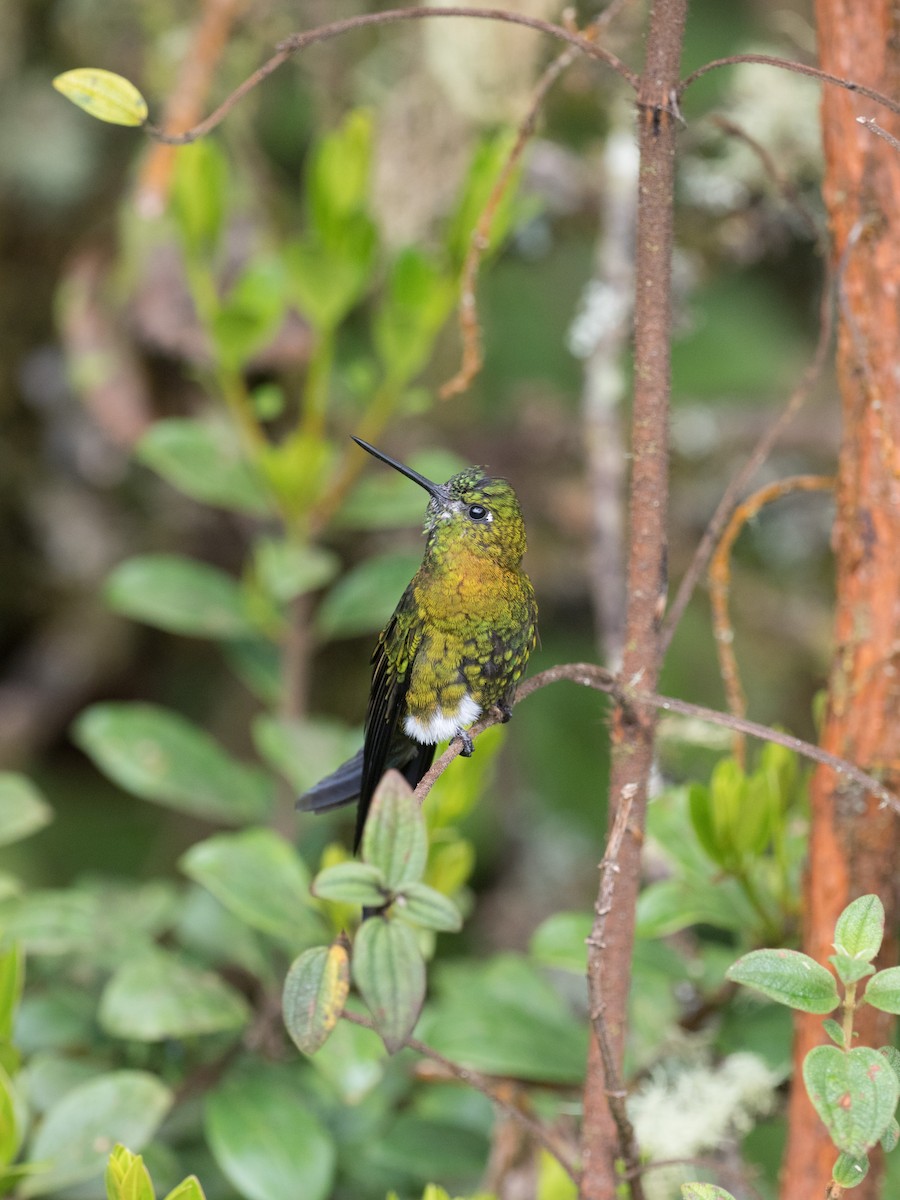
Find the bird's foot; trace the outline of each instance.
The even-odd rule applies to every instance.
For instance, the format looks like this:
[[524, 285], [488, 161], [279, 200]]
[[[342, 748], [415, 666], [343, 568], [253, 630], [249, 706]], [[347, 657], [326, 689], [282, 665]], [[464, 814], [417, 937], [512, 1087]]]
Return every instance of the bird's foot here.
[[464, 757], [471, 757], [474, 749], [473, 740], [470, 734], [465, 730], [458, 730], [455, 737], [461, 742], [462, 746], [460, 753]]
[[500, 715], [500, 720], [502, 724], [508, 723], [512, 716], [512, 709], [510, 705], [505, 703], [498, 703], [495, 708]]

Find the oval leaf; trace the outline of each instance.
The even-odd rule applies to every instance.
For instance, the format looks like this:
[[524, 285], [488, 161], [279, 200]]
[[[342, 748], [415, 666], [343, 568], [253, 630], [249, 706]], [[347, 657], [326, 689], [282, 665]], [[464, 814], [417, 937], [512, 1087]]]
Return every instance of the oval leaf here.
[[248, 1022], [250, 1010], [244, 998], [215, 974], [189, 966], [173, 954], [162, 950], [154, 951], [123, 963], [107, 983], [100, 1000], [99, 1015], [100, 1024], [111, 1036], [149, 1042], [238, 1030]]
[[53, 811], [30, 780], [19, 773], [0, 771], [0, 845], [7, 845], [27, 837], [47, 825], [53, 818]]
[[408, 925], [380, 917], [373, 917], [363, 922], [354, 940], [352, 951], [352, 969], [354, 983], [372, 1015], [375, 1027], [389, 1052], [394, 1053], [401, 1047], [415, 1026], [424, 1000], [425, 990], [425, 967], [415, 934]]
[[847, 906], [838, 919], [835, 929], [835, 949], [841, 954], [869, 961], [874, 958], [880, 948], [883, 939], [885, 920], [885, 914], [883, 904], [877, 895], [863, 895]]
[[319, 633], [328, 638], [352, 636], [379, 630], [389, 619], [398, 600], [421, 562], [421, 555], [389, 554], [367, 560], [344, 576], [327, 594], [317, 612], [316, 621]]
[[338, 1022], [347, 998], [350, 982], [349, 957], [345, 946], [339, 941], [328, 947], [313, 947], [294, 961], [285, 980], [283, 995], [283, 1014], [286, 1027], [293, 1041], [304, 1054], [312, 1055], [322, 1046]]
[[900, 1014], [900, 967], [892, 967], [876, 973], [869, 981], [864, 994], [865, 1001], [880, 1010], [894, 1014]]
[[363, 834], [362, 847], [362, 859], [380, 868], [389, 889], [395, 890], [405, 884], [420, 879], [425, 869], [428, 847], [425, 823], [411, 787], [398, 771], [390, 770], [384, 776], [375, 791]]
[[186, 418], [171, 418], [156, 421], [140, 440], [136, 450], [137, 458], [152, 469], [173, 487], [200, 502], [258, 516], [270, 514], [272, 505], [264, 485], [245, 457], [238, 439], [229, 427]]
[[852, 1188], [860, 1184], [869, 1172], [869, 1161], [867, 1156], [856, 1157], [842, 1153], [835, 1162], [832, 1173], [833, 1180], [845, 1188]]
[[417, 882], [411, 882], [403, 887], [392, 908], [398, 917], [415, 925], [437, 931], [458, 932], [462, 927], [462, 916], [452, 900], [427, 885]]
[[283, 944], [297, 951], [321, 936], [322, 928], [318, 916], [310, 906], [308, 871], [296, 851], [283, 837], [268, 828], [253, 828], [238, 833], [217, 835], [193, 846], [180, 860], [181, 870], [210, 891], [223, 906], [251, 927], [278, 939]]
[[285, 603], [297, 596], [316, 590], [331, 582], [336, 576], [340, 568], [340, 559], [332, 552], [321, 547], [305, 544], [296, 544], [284, 539], [271, 537], [263, 539], [257, 543], [255, 554], [255, 566], [263, 585], [272, 597]]
[[62, 73], [54, 78], [53, 86], [70, 101], [97, 119], [104, 122], [126, 126], [140, 126], [146, 121], [148, 113], [147, 104], [140, 92], [129, 80], [115, 73], [98, 68], [79, 68]]
[[310, 1106], [285, 1072], [275, 1067], [260, 1065], [231, 1075], [208, 1096], [206, 1107], [206, 1135], [215, 1159], [228, 1179], [241, 1195], [251, 1200], [322, 1200], [331, 1193], [335, 1164], [334, 1144]]
[[75, 741], [111, 779], [124, 789], [140, 797], [205, 818], [235, 825], [267, 818], [274, 802], [274, 786], [263, 771], [243, 764], [230, 757], [211, 737], [174, 712], [150, 704], [107, 703], [90, 706], [76, 721], [72, 730]]
[[359, 862], [344, 862], [324, 869], [316, 876], [311, 889], [314, 895], [321, 899], [359, 905], [378, 907], [385, 903], [389, 894], [385, 885], [384, 874], [380, 868], [371, 864]]
[[682, 1200], [735, 1200], [734, 1196], [724, 1189], [712, 1184], [700, 1182], [689, 1182], [681, 1185]]
[[817, 1046], [807, 1054], [803, 1067], [803, 1077], [810, 1099], [838, 1149], [855, 1158], [860, 1158], [882, 1137], [893, 1119], [900, 1092], [897, 1076], [881, 1054], [868, 1047], [859, 1047], [847, 1052], [832, 1046]]
[[175, 555], [147, 555], [130, 559], [120, 564], [108, 577], [105, 588], [105, 599], [114, 610], [124, 615], [169, 632], [211, 638], [247, 638], [254, 632], [246, 617], [242, 593], [238, 584], [223, 572], [206, 564]]
[[103, 1075], [71, 1089], [46, 1114], [29, 1146], [29, 1160], [49, 1163], [49, 1169], [23, 1181], [18, 1190], [23, 1196], [36, 1196], [56, 1192], [72, 1184], [103, 1176], [110, 1148], [119, 1142], [139, 1150], [153, 1137], [173, 1102], [171, 1091], [154, 1076], [144, 1072], [123, 1070]]
[[197, 1177], [192, 1175], [185, 1179], [171, 1191], [166, 1195], [165, 1200], [205, 1200], [205, 1195]]
[[812, 1013], [823, 1014], [833, 1011], [840, 1003], [834, 978], [828, 970], [804, 954], [791, 950], [755, 950], [744, 956], [731, 966], [725, 974], [728, 979], [749, 986], [776, 1001], [798, 1010]]

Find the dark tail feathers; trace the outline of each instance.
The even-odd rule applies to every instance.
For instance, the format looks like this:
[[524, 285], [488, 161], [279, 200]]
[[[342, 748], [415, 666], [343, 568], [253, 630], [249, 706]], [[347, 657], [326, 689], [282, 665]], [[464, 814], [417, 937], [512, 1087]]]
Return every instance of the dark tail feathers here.
[[320, 812], [352, 803], [359, 798], [361, 785], [363, 754], [362, 747], [354, 756], [339, 767], [330, 775], [316, 784], [297, 800], [296, 806], [298, 810]]

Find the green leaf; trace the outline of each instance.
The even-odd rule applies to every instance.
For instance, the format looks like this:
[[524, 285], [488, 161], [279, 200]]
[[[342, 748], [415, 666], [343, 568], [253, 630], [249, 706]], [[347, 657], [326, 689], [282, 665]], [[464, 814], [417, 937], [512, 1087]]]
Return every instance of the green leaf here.
[[170, 196], [170, 210], [174, 218], [178, 232], [190, 257], [195, 260], [206, 260], [214, 251], [219, 241], [224, 224], [227, 198], [230, 194], [227, 161], [214, 139], [205, 138], [178, 148], [177, 152]]
[[23, 1196], [53, 1195], [65, 1187], [103, 1176], [110, 1146], [118, 1142], [140, 1150], [153, 1137], [173, 1103], [173, 1094], [158, 1078], [145, 1072], [124, 1070], [102, 1075], [72, 1089], [48, 1111], [30, 1143], [28, 1153], [30, 1160], [49, 1163], [49, 1169], [24, 1181], [18, 1189]]
[[[385, 529], [400, 528], [414, 524], [421, 525], [424, 510], [422, 489], [410, 485], [410, 481], [394, 472], [375, 471], [362, 476], [333, 519], [335, 527], [355, 529]], [[465, 463], [457, 455], [432, 450], [410, 455], [409, 465], [427, 478], [440, 482], [448, 479], [465, 467]]]
[[313, 1200], [324, 1200], [331, 1192], [335, 1167], [335, 1146], [313, 1110], [282, 1069], [258, 1063], [252, 1067], [232, 1073], [208, 1095], [206, 1105], [206, 1136], [216, 1161], [228, 1180], [248, 1200]]
[[432, 350], [436, 337], [450, 313], [455, 298], [455, 285], [434, 261], [417, 248], [410, 247], [402, 251], [392, 263], [387, 282], [387, 291], [373, 318], [373, 337], [375, 348], [388, 378], [403, 383], [413, 378], [423, 367]]
[[865, 895], [858, 898], [845, 908], [838, 919], [835, 929], [835, 949], [848, 957], [870, 961], [877, 955], [883, 939], [885, 922], [884, 906], [877, 895]]
[[425, 868], [428, 850], [428, 843], [425, 823], [411, 787], [397, 771], [391, 770], [385, 774], [375, 791], [363, 834], [361, 856], [365, 862], [373, 864], [382, 870], [388, 889], [395, 890], [408, 883], [420, 880]]
[[0, 1167], [7, 1167], [16, 1159], [22, 1142], [23, 1132], [21, 1121], [21, 1105], [17, 1100], [12, 1082], [6, 1070], [0, 1067]]
[[588, 1039], [587, 1027], [545, 977], [542, 970], [521, 956], [504, 953], [483, 963], [457, 962], [439, 965], [435, 977], [437, 998], [431, 1000], [423, 1018], [421, 1037], [451, 1059], [485, 1072], [530, 1081], [578, 1086], [583, 1079]]
[[271, 513], [272, 505], [262, 480], [248, 461], [236, 433], [229, 426], [187, 418], [169, 418], [153, 422], [136, 447], [136, 457], [179, 491], [202, 503], [259, 516]]
[[846, 1052], [834, 1046], [817, 1046], [807, 1054], [803, 1067], [803, 1077], [810, 1099], [838, 1149], [855, 1158], [860, 1158], [880, 1139], [890, 1125], [900, 1096], [900, 1084], [894, 1071], [878, 1052], [868, 1047], [858, 1047]]
[[381, 868], [364, 862], [344, 862], [326, 868], [318, 873], [313, 882], [311, 890], [314, 895], [321, 899], [356, 905], [379, 907], [385, 903], [389, 894]]
[[[472, 158], [470, 168], [448, 228], [446, 239], [449, 251], [455, 263], [462, 265], [468, 251], [472, 234], [486, 205], [495, 184], [506, 164], [515, 139], [515, 133], [506, 131], [481, 143]], [[496, 209], [491, 228], [488, 251], [493, 251], [505, 240], [510, 231], [518, 204], [516, 195], [521, 172], [520, 168], [514, 176]]]
[[340, 127], [322, 138], [313, 152], [306, 178], [310, 215], [318, 234], [329, 243], [339, 242], [348, 220], [363, 210], [367, 197], [373, 145], [373, 122], [371, 114], [361, 108], [350, 112]]
[[339, 940], [328, 947], [315, 947], [306, 951], [293, 962], [285, 980], [282, 1005], [286, 1028], [293, 1041], [304, 1054], [312, 1055], [324, 1044], [339, 1020], [348, 996], [350, 981], [349, 959], [345, 945]]
[[22, 947], [14, 942], [0, 951], [0, 1041], [11, 1039], [14, 1019], [22, 996], [25, 974], [25, 962]]
[[92, 706], [82, 713], [73, 726], [73, 739], [113, 781], [134, 795], [201, 817], [234, 825], [267, 818], [274, 804], [273, 782], [265, 772], [232, 759], [211, 737], [174, 712], [150, 704], [106, 703]]
[[823, 1029], [829, 1038], [839, 1047], [844, 1048], [845, 1042], [843, 1027], [836, 1021], [830, 1018], [823, 1020]]
[[350, 729], [333, 719], [314, 717], [295, 720], [263, 714], [254, 719], [252, 730], [254, 742], [259, 753], [271, 766], [285, 777], [298, 794], [302, 794], [353, 755], [359, 747], [362, 739], [361, 731]]
[[900, 1081], [900, 1050], [891, 1045], [879, 1047], [879, 1052], [884, 1056], [891, 1066]]
[[258, 638], [247, 640], [230, 640], [220, 645], [229, 666], [253, 695], [268, 705], [276, 706], [281, 699], [282, 691], [281, 663], [279, 650], [272, 642]]
[[361, 213], [345, 220], [339, 241], [328, 243], [314, 236], [288, 244], [283, 253], [297, 307], [316, 330], [325, 335], [332, 333], [362, 298], [370, 282], [376, 261], [377, 229], [368, 217]]
[[846, 985], [852, 984], [875, 973], [875, 968], [868, 962], [860, 958], [851, 958], [844, 954], [839, 953], [829, 956], [828, 960], [833, 966], [841, 982]]
[[741, 932], [753, 927], [757, 918], [743, 894], [731, 880], [718, 883], [675, 877], [651, 884], [639, 894], [637, 909], [637, 935], [644, 939], [669, 935], [696, 924], [708, 924], [718, 928]]
[[286, 308], [286, 271], [280, 259], [272, 255], [256, 255], [246, 264], [213, 316], [211, 330], [219, 359], [232, 372], [245, 368], [252, 357], [272, 340], [282, 323]]
[[347, 637], [379, 630], [385, 625], [398, 601], [421, 562], [421, 556], [407, 553], [390, 553], [366, 560], [341, 578], [327, 594], [317, 613], [316, 626], [320, 635], [327, 638]]
[[866, 1155], [856, 1157], [843, 1153], [838, 1158], [833, 1166], [832, 1177], [835, 1182], [848, 1189], [857, 1186], [867, 1176], [869, 1169], [869, 1161]]
[[110, 1036], [148, 1042], [188, 1038], [200, 1035], [240, 1030], [249, 1021], [250, 1009], [243, 997], [215, 974], [190, 966], [173, 953], [156, 948], [149, 952], [123, 963], [111, 977], [101, 995], [98, 1015], [102, 1027]]
[[140, 1155], [136, 1155], [120, 1144], [116, 1146], [110, 1155], [105, 1174], [107, 1200], [155, 1200], [155, 1193], [149, 1173]]
[[98, 68], [78, 68], [62, 73], [53, 79], [54, 88], [76, 105], [95, 118], [106, 123], [128, 126], [140, 126], [146, 121], [148, 113], [147, 103], [137, 88], [127, 79], [115, 73]]
[[270, 537], [260, 539], [255, 546], [255, 567], [262, 585], [273, 598], [281, 602], [287, 602], [298, 596], [314, 591], [331, 582], [339, 572], [340, 560], [334, 552], [312, 545], [292, 542], [283, 538]]
[[401, 1047], [414, 1028], [421, 1010], [425, 992], [425, 968], [415, 933], [408, 925], [380, 917], [371, 917], [362, 924], [355, 937], [352, 950], [352, 970], [354, 983], [370, 1011], [376, 1028], [389, 1052], [394, 1053]]
[[87, 952], [96, 939], [99, 910], [94, 898], [71, 889], [32, 890], [3, 906], [5, 934], [9, 938], [21, 942], [27, 952], [34, 955], [55, 955]]
[[181, 869], [191, 878], [208, 889], [223, 906], [253, 928], [276, 938], [284, 945], [297, 951], [321, 934], [322, 928], [318, 917], [310, 905], [308, 872], [302, 860], [289, 842], [271, 829], [252, 828], [241, 832], [219, 834], [193, 846], [180, 860]]
[[736, 1200], [732, 1194], [724, 1189], [712, 1184], [700, 1182], [689, 1182], [681, 1185], [682, 1200]]
[[900, 1141], [900, 1125], [894, 1118], [881, 1138], [881, 1144], [885, 1152], [889, 1153], [895, 1149]]
[[458, 932], [462, 927], [462, 916], [453, 901], [439, 892], [423, 883], [414, 881], [403, 885], [392, 907], [392, 911], [397, 917], [414, 925], [436, 931]]
[[773, 950], [766, 949], [752, 952], [742, 957], [727, 970], [726, 977], [731, 981], [744, 984], [778, 1002], [801, 1011], [823, 1014], [833, 1011], [840, 1003], [834, 978], [827, 969], [800, 952], [785, 949]]
[[583, 975], [586, 967], [586, 940], [590, 933], [593, 921], [590, 913], [574, 912], [559, 912], [545, 919], [533, 933], [529, 946], [529, 953], [534, 960], [547, 967]]
[[26, 838], [48, 824], [53, 818], [53, 812], [33, 783], [23, 775], [3, 770], [0, 774], [0, 846], [7, 845]]
[[221, 639], [249, 637], [254, 631], [248, 621], [241, 589], [234, 579], [214, 567], [191, 559], [172, 555], [146, 555], [123, 561], [108, 577], [105, 588], [106, 602], [117, 612], [166, 631], [188, 635]]
[[192, 1175], [186, 1178], [166, 1195], [165, 1200], [205, 1200], [205, 1195], [201, 1185], [196, 1176]]
[[900, 967], [893, 967], [878, 972], [872, 976], [867, 985], [864, 995], [865, 1001], [879, 1010], [894, 1014], [900, 1014]]

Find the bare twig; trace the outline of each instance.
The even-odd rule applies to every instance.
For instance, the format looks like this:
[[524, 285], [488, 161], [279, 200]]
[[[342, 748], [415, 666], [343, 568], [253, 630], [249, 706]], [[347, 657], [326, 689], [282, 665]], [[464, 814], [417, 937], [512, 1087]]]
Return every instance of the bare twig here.
[[[606, 1003], [597, 973], [589, 969], [587, 974], [591, 1025], [598, 1045], [603, 1067], [605, 1093], [617, 1133], [626, 1171], [633, 1171], [632, 1180], [639, 1180], [640, 1153], [633, 1126], [627, 1112], [627, 1093], [622, 1080], [615, 1046], [606, 1021]], [[614, 895], [620, 872], [619, 859], [625, 834], [630, 825], [633, 804], [639, 790], [636, 784], [628, 783], [619, 796], [604, 856], [600, 864], [601, 881], [594, 910], [595, 916], [590, 935], [587, 940], [589, 960], [592, 951], [605, 952], [608, 919], [613, 910]]]
[[524, 26], [546, 34], [581, 50], [585, 55], [608, 66], [635, 88], [638, 78], [617, 56], [588, 37], [559, 25], [526, 15], [493, 8], [429, 7], [414, 7], [361, 14], [292, 35], [279, 43], [274, 54], [246, 79], [206, 118], [191, 129], [179, 134], [169, 134], [149, 122], [145, 127], [150, 135], [160, 141], [174, 145], [188, 144], [204, 136], [217, 126], [238, 102], [295, 54], [313, 44], [329, 40], [365, 27], [385, 25], [402, 21], [452, 17], [499, 21]]
[[801, 219], [817, 248], [824, 252], [826, 245], [825, 233], [815, 214], [805, 202], [796, 184], [780, 170], [769, 150], [739, 124], [724, 116], [717, 114], [711, 118], [712, 122], [726, 134], [744, 142], [757, 157], [779, 192]]
[[526, 147], [534, 133], [539, 112], [549, 89], [564, 70], [574, 61], [579, 51], [574, 47], [568, 47], [548, 66], [537, 83], [527, 112], [519, 127], [516, 139], [497, 178], [472, 234], [462, 273], [458, 316], [462, 345], [462, 359], [459, 371], [441, 387], [439, 394], [442, 399], [447, 399], [466, 390], [480, 370], [483, 362], [475, 287], [481, 263], [489, 246], [490, 234], [497, 210], [508, 188]]
[[865, 127], [890, 144], [895, 150], [900, 151], [900, 141], [881, 126], [873, 119], [860, 116], [856, 118], [857, 122]]
[[[734, 647], [734, 637], [728, 611], [730, 583], [730, 556], [734, 543], [746, 523], [755, 517], [764, 506], [793, 492], [831, 490], [835, 482], [833, 477], [805, 475], [775, 481], [757, 490], [734, 510], [716, 549], [710, 564], [710, 595], [716, 648], [729, 711], [735, 716], [742, 717], [746, 714], [746, 699], [741, 682]], [[745, 759], [745, 740], [742, 733], [736, 731], [733, 743], [733, 753], [743, 767]]]
[[668, 647], [698, 582], [705, 570], [718, 539], [739, 497], [768, 456], [780, 436], [805, 403], [819, 380], [827, 362], [834, 329], [833, 287], [843, 271], [840, 267], [834, 280], [827, 281], [823, 289], [820, 308], [820, 331], [813, 357], [779, 417], [765, 430], [744, 465], [730, 481], [698, 545], [691, 562], [681, 581], [663, 623], [661, 637], [664, 652]]
[[[523, 1127], [560, 1165], [572, 1181], [577, 1185], [580, 1179], [580, 1172], [570, 1148], [561, 1145], [545, 1126], [506, 1098], [499, 1087], [486, 1075], [449, 1059], [429, 1045], [413, 1037], [408, 1037], [403, 1045], [435, 1063], [450, 1075], [485, 1095], [499, 1109]], [[367, 1029], [374, 1030], [374, 1024], [368, 1017], [345, 1008], [341, 1016], [348, 1022]]]
[[[832, 754], [809, 742], [765, 725], [676, 698], [643, 691], [630, 685], [619, 676], [595, 664], [571, 663], [549, 668], [519, 684], [516, 699], [517, 704], [545, 686], [564, 680], [608, 694], [622, 707], [631, 708], [635, 705], [650, 706], [665, 711], [698, 718], [728, 729], [783, 746], [808, 759], [831, 769], [853, 783], [865, 793], [875, 795], [883, 808], [887, 806], [900, 816], [900, 798], [895, 795], [876, 778], [849, 761]], [[457, 739], [450, 744], [419, 783], [415, 793], [420, 803], [446, 768], [462, 751], [462, 743]], [[485, 730], [502, 720], [501, 713], [492, 711], [471, 727], [469, 732], [474, 740]]]
[[799, 62], [774, 56], [759, 54], [741, 54], [713, 60], [704, 64], [680, 81], [676, 90], [679, 99], [690, 86], [700, 78], [711, 71], [723, 67], [745, 63], [765, 65], [771, 66], [811, 77], [865, 97], [893, 112], [900, 114], [900, 103], [887, 95], [865, 85]]

